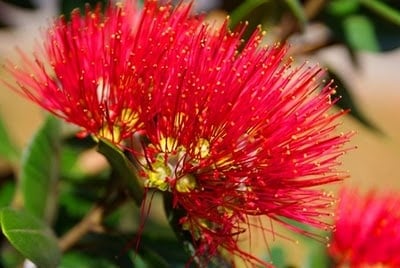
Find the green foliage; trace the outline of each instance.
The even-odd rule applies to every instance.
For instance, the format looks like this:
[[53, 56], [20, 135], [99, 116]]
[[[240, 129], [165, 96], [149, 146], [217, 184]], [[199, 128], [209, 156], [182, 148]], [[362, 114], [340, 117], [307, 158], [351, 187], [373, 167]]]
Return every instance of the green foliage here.
[[296, 0], [285, 0], [285, 1], [290, 12], [293, 14], [297, 21], [300, 29], [304, 29], [307, 22], [307, 17], [305, 13], [305, 11], [300, 1]]
[[367, 16], [359, 15], [353, 15], [346, 17], [343, 21], [343, 25], [344, 33], [346, 40], [347, 44], [349, 45], [351, 49], [356, 50], [379, 51], [379, 46], [375, 32], [375, 29], [372, 23]]
[[267, 255], [266, 261], [271, 263], [277, 268], [283, 268], [287, 267], [286, 257], [286, 253], [283, 247], [277, 246], [273, 246], [269, 251]]
[[352, 52], [357, 51], [375, 51], [373, 52], [383, 51], [389, 48], [394, 48], [400, 46], [400, 10], [385, 3], [385, 1], [371, 0], [334, 0], [329, 2], [319, 18], [327, 24], [337, 40], [341, 42], [349, 48]]
[[361, 4], [382, 18], [400, 27], [400, 11], [384, 3], [383, 1], [379, 0], [359, 0]]
[[1, 228], [3, 233], [8, 240], [24, 257], [30, 260], [38, 266], [41, 267], [57, 267], [60, 260], [60, 251], [59, 251], [56, 238], [49, 227], [39, 219], [27, 212], [19, 211], [9, 208], [5, 208], [1, 210], [0, 215]]
[[239, 22], [243, 21], [249, 13], [261, 5], [269, 1], [270, 0], [246, 0], [248, 1], [243, 1], [243, 3], [234, 10], [230, 15], [230, 24], [232, 28], [233, 28], [240, 23]]
[[58, 120], [51, 116], [45, 120], [42, 126], [36, 133], [28, 146], [24, 151], [21, 164], [20, 179], [20, 187], [22, 194], [25, 209], [37, 217], [49, 220], [53, 217], [54, 211], [54, 206], [57, 192], [56, 187], [57, 180], [59, 176], [60, 132], [61, 125]]
[[121, 151], [108, 141], [101, 139], [98, 145], [98, 151], [106, 157], [113, 169], [117, 172], [119, 177], [122, 178], [123, 182], [128, 188], [131, 193], [136, 203], [140, 206], [144, 195], [142, 186], [138, 182], [138, 175], [135, 168], [132, 163], [128, 159]]
[[6, 206], [10, 205], [13, 195], [15, 191], [15, 183], [12, 181], [7, 181], [1, 185], [0, 190], [0, 208], [6, 207]]
[[0, 158], [4, 159], [11, 162], [17, 162], [17, 161], [19, 157], [19, 150], [16, 145], [12, 142], [12, 140], [7, 131], [7, 130], [6, 126], [2, 120], [0, 118]]

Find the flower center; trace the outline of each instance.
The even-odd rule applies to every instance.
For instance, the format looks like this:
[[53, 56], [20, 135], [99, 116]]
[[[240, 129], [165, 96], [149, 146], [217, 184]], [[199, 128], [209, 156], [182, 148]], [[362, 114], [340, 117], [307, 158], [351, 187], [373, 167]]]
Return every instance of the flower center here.
[[188, 193], [195, 189], [197, 184], [196, 181], [196, 180], [193, 175], [188, 174], [178, 179], [175, 187], [178, 192], [184, 193]]
[[108, 120], [111, 122], [105, 122], [102, 128], [98, 131], [98, 136], [117, 142], [121, 141], [121, 140], [125, 134], [125, 130], [134, 127], [139, 120], [139, 116], [137, 112], [135, 112], [128, 108], [129, 109], [123, 109], [118, 117]]
[[162, 191], [165, 191], [169, 189], [169, 184], [168, 179], [171, 175], [172, 171], [169, 166], [164, 165], [160, 160], [153, 165], [153, 169], [148, 171], [147, 176], [148, 174], [148, 178], [145, 182], [145, 186], [149, 188], [156, 188]]
[[188, 193], [194, 190], [198, 185], [195, 175], [183, 172], [186, 164], [192, 167], [199, 165], [201, 159], [208, 157], [210, 153], [210, 144], [207, 139], [200, 138], [195, 142], [193, 146], [190, 146], [192, 153], [187, 151], [186, 147], [179, 145], [176, 139], [169, 137], [162, 137], [159, 141], [158, 146], [150, 145], [149, 148], [152, 148], [158, 151], [155, 155], [155, 160], [153, 160], [149, 167], [145, 168], [146, 177], [145, 182], [145, 187], [158, 189], [162, 191], [176, 191], [180, 193]]

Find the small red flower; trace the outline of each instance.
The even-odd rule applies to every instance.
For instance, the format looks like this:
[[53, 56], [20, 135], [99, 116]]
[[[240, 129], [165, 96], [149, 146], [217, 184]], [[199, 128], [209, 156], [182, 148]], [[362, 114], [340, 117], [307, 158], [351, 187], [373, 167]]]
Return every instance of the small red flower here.
[[119, 4], [108, 7], [104, 16], [99, 7], [92, 11], [88, 8], [82, 17], [78, 9], [71, 12], [71, 20], [67, 21], [64, 17], [57, 18], [51, 27], [46, 31], [43, 45], [36, 51], [34, 60], [29, 59], [24, 53], [20, 51], [24, 66], [19, 67], [11, 63], [7, 64], [7, 69], [17, 81], [19, 87], [11, 86], [15, 90], [52, 113], [83, 128], [88, 133], [107, 138], [116, 142], [129, 135], [138, 125], [137, 114], [128, 109], [132, 104], [131, 92], [136, 89], [129, 86], [129, 81], [126, 77], [126, 71], [131, 68], [129, 61], [131, 54], [131, 49], [135, 41], [134, 29], [138, 27], [138, 23], [134, 21], [139, 12], [131, 1], [123, 5]]
[[379, 193], [372, 191], [366, 194], [362, 195], [356, 190], [346, 188], [341, 191], [335, 230], [332, 235], [332, 241], [329, 250], [331, 256], [339, 265], [343, 265], [347, 264], [351, 267], [366, 267], [376, 265], [383, 267], [400, 267], [400, 257], [399, 253], [400, 243], [400, 210], [399, 212], [400, 200], [399, 195], [395, 193]]

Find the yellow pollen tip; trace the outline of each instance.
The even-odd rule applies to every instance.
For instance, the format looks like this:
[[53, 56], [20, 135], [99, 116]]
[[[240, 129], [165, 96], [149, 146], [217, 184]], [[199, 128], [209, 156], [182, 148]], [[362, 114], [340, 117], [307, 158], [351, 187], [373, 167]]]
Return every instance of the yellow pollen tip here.
[[115, 142], [119, 142], [121, 139], [121, 132], [119, 127], [117, 126], [112, 126], [106, 125], [102, 127], [98, 133], [98, 136]]
[[194, 152], [195, 154], [201, 156], [199, 157], [204, 158], [208, 156], [209, 156], [210, 152], [210, 144], [208, 140], [201, 138], [200, 138], [197, 143]]
[[153, 167], [153, 170], [148, 171], [148, 178], [145, 182], [145, 186], [149, 188], [156, 188], [162, 191], [164, 191], [168, 190], [169, 186], [169, 184], [166, 179], [170, 174], [170, 170], [165, 166], [160, 164], [160, 165]]
[[159, 142], [160, 147], [161, 151], [166, 152], [171, 152], [175, 150], [177, 146], [177, 143], [175, 139], [170, 137], [164, 138], [166, 137], [162, 137]]
[[190, 175], [185, 175], [177, 180], [176, 185], [176, 190], [181, 193], [188, 193], [195, 189], [197, 184], [195, 179], [194, 176]]

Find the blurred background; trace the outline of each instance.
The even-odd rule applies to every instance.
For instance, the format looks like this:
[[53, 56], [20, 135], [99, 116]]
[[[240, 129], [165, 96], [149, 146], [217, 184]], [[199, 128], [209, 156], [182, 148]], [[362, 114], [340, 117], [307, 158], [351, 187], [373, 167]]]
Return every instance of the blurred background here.
[[[358, 148], [349, 152], [342, 158], [344, 169], [348, 170], [350, 178], [343, 183], [355, 186], [364, 190], [375, 189], [400, 191], [400, 26], [400, 1], [396, 0], [309, 0], [305, 1], [287, 0], [253, 0], [247, 1], [225, 0], [199, 0], [194, 2], [197, 10], [204, 13], [210, 21], [221, 22], [229, 13], [232, 29], [242, 21], [248, 21], [249, 25], [245, 37], [259, 24], [267, 31], [266, 42], [289, 42], [296, 62], [301, 62], [306, 59], [320, 64], [329, 69], [327, 80], [334, 78], [338, 87], [338, 94], [343, 96], [337, 108], [351, 108], [351, 113], [343, 119], [340, 131], [356, 130], [357, 134], [352, 140], [351, 145]], [[8, 60], [16, 61], [16, 46], [26, 51], [33, 51], [36, 42], [41, 42], [41, 30], [55, 17], [62, 13], [67, 13], [75, 7], [82, 7], [84, 2], [94, 3], [97, 1], [39, 0], [0, 0], [0, 61], [2, 65]], [[21, 148], [27, 144], [31, 136], [43, 121], [44, 112], [2, 85], [0, 85], [0, 116], [13, 141]], [[5, 176], [12, 168], [10, 164], [0, 158], [0, 177]], [[1, 79], [9, 80], [1, 69]], [[96, 161], [89, 161], [89, 165], [96, 165]], [[297, 252], [298, 246], [290, 245]]]

